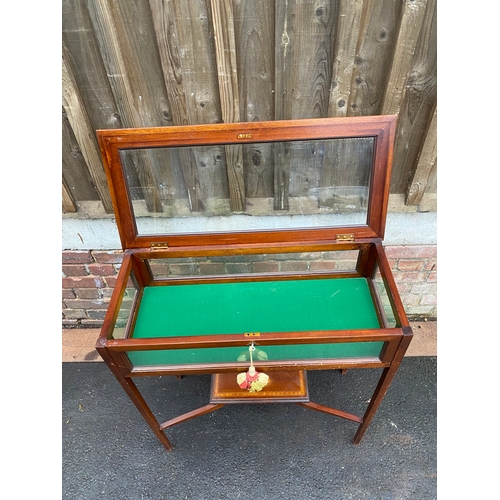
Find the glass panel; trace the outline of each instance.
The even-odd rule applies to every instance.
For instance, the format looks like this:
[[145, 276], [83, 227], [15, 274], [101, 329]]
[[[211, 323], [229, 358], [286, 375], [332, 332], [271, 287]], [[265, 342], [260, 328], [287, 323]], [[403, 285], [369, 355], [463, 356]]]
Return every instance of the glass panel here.
[[366, 225], [370, 177], [373, 161], [374, 139], [369, 137], [267, 143], [121, 150], [121, 156], [139, 235], [155, 235], [204, 232], [221, 232]]
[[118, 315], [113, 329], [111, 332], [110, 338], [117, 339], [124, 339], [127, 333], [127, 327], [130, 320], [132, 309], [134, 304], [134, 300], [138, 292], [139, 288], [133, 270], [129, 277], [124, 294], [123, 298], [120, 305]]
[[378, 293], [387, 322], [388, 327], [397, 327], [397, 320], [390, 302], [388, 293], [380, 271], [377, 264], [374, 278], [375, 286]]
[[151, 259], [147, 261], [153, 275], [154, 279], [163, 279], [177, 277], [232, 275], [252, 274], [256, 273], [261, 274], [269, 273], [273, 275], [310, 272], [320, 272], [355, 271], [359, 254], [358, 249], [348, 251], [341, 251], [267, 254], [187, 258], [165, 259]]
[[[303, 360], [360, 358], [365, 357], [378, 357], [385, 342], [354, 342], [352, 343], [310, 344], [292, 345], [276, 345], [259, 347], [253, 356], [254, 363], [263, 362]], [[230, 347], [228, 348], [209, 348], [143, 351], [128, 352], [128, 356], [134, 367], [161, 365], [172, 365], [214, 363], [246, 363], [240, 367], [242, 371], [246, 370], [250, 361], [247, 348]]]

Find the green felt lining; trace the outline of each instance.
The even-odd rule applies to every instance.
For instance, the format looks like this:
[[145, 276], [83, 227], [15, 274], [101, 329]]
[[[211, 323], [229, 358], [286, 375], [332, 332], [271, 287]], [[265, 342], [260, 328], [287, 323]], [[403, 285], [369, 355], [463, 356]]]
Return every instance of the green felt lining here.
[[[132, 338], [150, 338], [258, 332], [274, 332], [379, 328], [379, 323], [366, 278], [341, 278], [337, 279], [322, 279], [163, 286], [145, 288]], [[270, 361], [378, 356], [384, 342], [362, 342], [355, 343], [266, 346], [262, 348]], [[129, 358], [134, 366], [235, 362], [245, 350], [240, 347], [146, 351], [129, 352]]]

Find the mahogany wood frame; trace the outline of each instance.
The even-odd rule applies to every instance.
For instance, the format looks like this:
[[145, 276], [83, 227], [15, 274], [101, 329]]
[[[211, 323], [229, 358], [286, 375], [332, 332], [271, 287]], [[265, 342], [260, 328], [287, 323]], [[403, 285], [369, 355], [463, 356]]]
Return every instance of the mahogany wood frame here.
[[[360, 442], [382, 401], [412, 339], [412, 333], [382, 243], [385, 227], [396, 120], [395, 116], [361, 117], [212, 125], [97, 131], [124, 252], [124, 259], [96, 347], [99, 353], [164, 447], [172, 451], [172, 445], [163, 431], [173, 425], [221, 408], [224, 404], [209, 404], [163, 423], [158, 422], [133, 380], [134, 377], [161, 375], [210, 374], [242, 371], [241, 364], [235, 363], [133, 367], [127, 355], [128, 351], [246, 346], [253, 340], [242, 334], [140, 339], [129, 337], [115, 339], [112, 334], [129, 278], [133, 272], [139, 288], [136, 302], [132, 308], [129, 329], [133, 327], [134, 318], [140, 306], [140, 296], [145, 286], [173, 286], [186, 283], [202, 284], [221, 282], [290, 279], [316, 279], [340, 277], [366, 277], [382, 328], [359, 330], [262, 333], [258, 339], [258, 345], [329, 343], [380, 341], [385, 344], [378, 357], [317, 360], [258, 362], [254, 365], [264, 371], [370, 368], [384, 368], [363, 418], [308, 401], [296, 402], [303, 406], [354, 421], [359, 424], [354, 440], [355, 445]], [[120, 160], [120, 149], [188, 145], [223, 144], [368, 136], [375, 137], [375, 149], [367, 224], [345, 228], [323, 228], [202, 234], [138, 235]], [[336, 250], [359, 250], [356, 271], [338, 272], [238, 275], [155, 280], [148, 265], [148, 260], [187, 257], [330, 251]], [[396, 321], [395, 328], [388, 325], [374, 281], [377, 268], [382, 278]], [[346, 232], [353, 234], [353, 242], [337, 242], [337, 236]], [[166, 242], [169, 248], [155, 248], [153, 244]], [[241, 138], [241, 134], [252, 138]]]

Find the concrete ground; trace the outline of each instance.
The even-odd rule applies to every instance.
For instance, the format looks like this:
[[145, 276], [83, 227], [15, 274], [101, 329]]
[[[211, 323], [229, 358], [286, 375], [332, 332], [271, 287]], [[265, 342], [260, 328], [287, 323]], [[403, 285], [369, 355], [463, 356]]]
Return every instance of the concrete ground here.
[[[166, 432], [174, 447], [171, 453], [163, 448], [104, 363], [100, 362], [93, 347], [99, 330], [63, 330], [62, 394], [62, 498], [79, 500], [204, 499], [272, 500], [277, 499], [431, 500], [437, 498], [436, 403], [437, 358], [436, 345], [436, 322], [413, 323], [415, 339], [362, 442], [356, 446], [352, 444], [356, 423], [292, 404], [227, 405], [216, 411], [173, 427]], [[350, 370], [343, 376], [339, 370], [308, 372], [310, 400], [362, 416], [382, 370], [367, 370]], [[149, 377], [136, 380], [143, 395], [161, 422], [208, 403], [211, 376], [187, 376], [180, 379], [173, 377]]]

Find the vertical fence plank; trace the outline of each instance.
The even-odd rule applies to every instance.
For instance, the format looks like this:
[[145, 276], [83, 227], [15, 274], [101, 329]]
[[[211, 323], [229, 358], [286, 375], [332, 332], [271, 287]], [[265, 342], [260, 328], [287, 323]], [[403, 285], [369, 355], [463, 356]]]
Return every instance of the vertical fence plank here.
[[348, 116], [357, 116], [376, 115], [381, 113], [385, 91], [394, 53], [397, 37], [401, 8], [401, 0], [365, 0], [360, 30], [360, 35], [353, 73], [352, 86], [349, 101]]
[[[134, 6], [127, 3], [118, 4], [112, 0], [91, 0], [89, 4], [89, 12], [107, 71], [111, 87], [122, 118], [123, 124], [128, 127], [151, 126], [170, 123], [171, 114], [166, 101], [166, 97], [161, 98], [155, 102], [155, 96], [145, 82], [147, 74], [152, 80], [154, 70], [144, 71], [141, 65], [154, 66], [151, 61], [156, 53], [147, 50], [147, 44], [143, 44], [139, 52], [136, 51], [136, 45], [127, 32], [126, 27], [131, 25], [130, 17], [138, 21], [133, 12], [127, 12], [127, 8], [133, 9]], [[136, 156], [142, 160], [136, 167], [138, 177], [143, 187], [143, 195], [149, 211], [154, 212], [162, 212], [161, 196], [158, 187], [161, 182], [153, 154], [149, 153]], [[120, 11], [120, 7], [126, 11]]]
[[351, 89], [351, 84], [361, 19], [361, 15], [363, 10], [363, 0], [341, 0], [339, 6], [335, 54], [333, 60], [332, 80], [329, 105], [329, 116], [333, 117], [340, 116], [347, 116], [349, 98]]
[[[267, 0], [234, 0], [235, 37], [238, 68], [238, 74], [240, 109], [240, 117], [244, 122], [274, 120], [274, 3]], [[243, 145], [243, 162], [245, 181], [245, 191], [247, 198], [269, 198], [273, 196], [273, 169], [274, 153], [272, 144]]]
[[232, 0], [211, 0], [211, 7], [214, 35], [216, 59], [218, 73], [219, 91], [221, 106], [222, 118], [225, 123], [234, 123], [240, 121], [238, 81], [236, 58], [236, 47], [234, 29], [234, 19], [232, 5]]
[[274, 120], [274, 112], [274, 2], [266, 0], [234, 0], [234, 19], [239, 91], [240, 111], [240, 119], [245, 122]]
[[113, 213], [113, 208], [107, 184], [106, 176], [102, 167], [100, 156], [93, 129], [87, 116], [86, 109], [75, 83], [75, 79], [71, 68], [68, 64], [68, 56], [63, 46], [62, 57], [62, 97], [63, 105], [90, 174], [100, 198], [106, 213]]
[[188, 116], [186, 100], [180, 56], [175, 24], [175, 17], [171, 0], [149, 0], [161, 64], [163, 72], [163, 76], [171, 109], [172, 117], [172, 121], [174, 125], [186, 125], [190, 124]]
[[192, 0], [185, 2], [173, 1], [178, 48], [182, 70], [182, 75], [188, 115], [190, 124], [221, 123], [220, 99], [218, 93], [217, 71], [212, 36], [212, 28], [210, 16], [209, 0]]
[[[162, 68], [165, 85], [171, 108], [173, 125], [186, 125], [190, 123], [187, 108], [186, 97], [183, 82], [183, 76], [175, 23], [175, 17], [172, 2], [168, 0], [149, 0]], [[195, 157], [183, 148], [179, 153], [179, 161], [184, 184], [191, 211], [204, 211], [205, 203], [199, 179], [198, 170]], [[175, 195], [176, 188], [174, 185], [172, 189]]]
[[[279, 29], [276, 34], [280, 48], [277, 57], [286, 73], [277, 78], [277, 102], [281, 101], [278, 111], [283, 119], [317, 118], [328, 116], [329, 94], [331, 84], [334, 31], [337, 19], [337, 4], [318, 0], [314, 2], [302, 0], [286, 3], [277, 12]], [[285, 158], [286, 164], [282, 167], [277, 163], [277, 179], [275, 202], [275, 207], [283, 209], [289, 206], [288, 196], [307, 196], [311, 191], [319, 189], [321, 181], [321, 165], [317, 163], [321, 156], [310, 154], [302, 149], [292, 146], [287, 153], [281, 152], [281, 158]], [[281, 190], [288, 187], [288, 194]]]
[[[355, 63], [356, 50], [359, 37], [364, 1], [348, 0], [340, 0], [337, 22], [336, 42], [333, 59], [332, 79], [330, 93], [328, 115], [334, 117], [345, 117], [348, 112], [348, 105]], [[345, 167], [350, 164], [349, 154], [357, 152], [352, 150], [352, 145], [343, 141], [336, 141], [336, 143], [328, 142], [325, 148], [325, 158], [321, 174], [321, 182], [319, 198], [320, 206], [333, 207], [337, 200], [335, 191], [332, 186], [356, 185], [348, 173], [357, 171], [357, 166], [350, 165], [351, 171]]]
[[77, 212], [76, 205], [73, 199], [70, 191], [63, 177], [62, 182], [62, 207], [63, 213], [73, 213]]
[[289, 75], [289, 90], [288, 95], [291, 100], [292, 111], [290, 118], [319, 118], [328, 116], [329, 91], [331, 84], [333, 60], [333, 47], [335, 28], [337, 17], [337, 3], [324, 0], [317, 0], [313, 2], [306, 0], [296, 0], [295, 25], [293, 57], [291, 71]]
[[412, 61], [426, 8], [427, 0], [405, 0], [404, 3], [402, 17], [398, 35], [398, 39], [389, 78], [386, 86], [382, 114], [397, 114], [399, 111]]
[[[218, 81], [214, 45], [212, 37], [212, 24], [210, 14], [209, 0], [191, 0], [187, 2], [171, 2], [171, 8], [174, 17], [177, 49], [179, 56], [188, 119], [190, 124], [218, 123], [222, 121], [218, 88]], [[192, 173], [197, 176], [203, 195], [198, 197], [205, 203], [207, 199], [229, 199], [229, 193], [228, 182], [224, 159], [224, 148], [219, 146], [197, 149], [194, 155], [197, 170]], [[190, 186], [195, 186], [191, 181]]]
[[414, 57], [406, 85], [406, 90], [399, 113], [398, 126], [394, 155], [394, 173], [392, 177], [391, 188], [391, 193], [407, 193], [417, 168], [418, 159], [426, 136], [436, 108], [437, 92], [436, 14], [436, 0], [429, 0], [427, 6]]
[[[287, 97], [288, 87], [287, 83], [291, 72], [292, 54], [294, 43], [294, 28], [293, 21], [295, 17], [295, 0], [278, 0], [275, 7], [275, 120], [285, 120], [291, 118], [291, 100]], [[274, 210], [289, 210], [289, 190], [290, 156], [284, 145], [278, 143], [275, 147], [274, 170]]]
[[65, 184], [73, 199], [76, 203], [85, 200], [97, 201], [99, 198], [88, 170], [86, 167], [85, 161], [69, 121], [65, 108], [62, 106], [62, 171]]
[[432, 171], [435, 165], [437, 158], [437, 107], [423, 145], [419, 158], [417, 167], [410, 184], [405, 201], [407, 205], [417, 205], [421, 203], [424, 194]]
[[122, 128], [121, 120], [108, 79], [99, 48], [89, 15], [85, 0], [62, 0], [63, 41], [68, 53], [68, 60], [73, 71], [79, 92], [85, 105], [86, 111], [93, 129]]
[[[211, 0], [212, 17], [214, 29], [215, 49], [218, 72], [219, 90], [221, 104], [222, 118], [225, 123], [240, 122], [239, 95], [236, 56], [236, 47], [234, 29], [234, 19], [232, 5], [232, 0]], [[230, 145], [225, 147], [226, 164], [229, 188], [230, 206], [231, 211], [243, 211], [245, 207], [245, 192], [242, 145]]]

